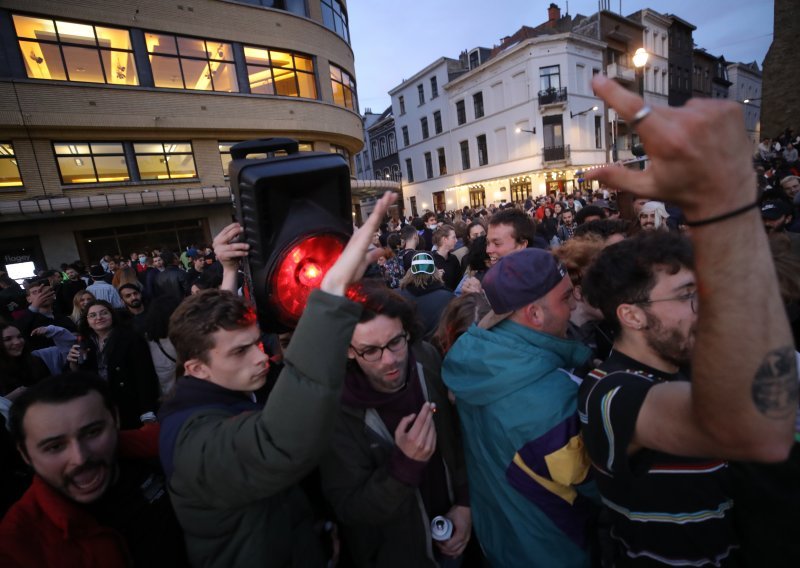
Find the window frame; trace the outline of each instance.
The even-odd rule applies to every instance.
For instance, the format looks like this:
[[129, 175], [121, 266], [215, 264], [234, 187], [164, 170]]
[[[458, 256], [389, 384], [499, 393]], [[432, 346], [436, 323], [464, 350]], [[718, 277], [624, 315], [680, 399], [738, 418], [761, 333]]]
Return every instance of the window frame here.
[[407, 173], [407, 178], [409, 183], [414, 183], [413, 163], [411, 158], [407, 158], [406, 157], [405, 162]]
[[[162, 89], [222, 93], [242, 93], [236, 68], [236, 62], [233, 49], [233, 42], [209, 38], [189, 36], [158, 31], [143, 30], [145, 45], [145, 53], [149, 61], [154, 87]], [[173, 87], [156, 84], [157, 79], [153, 62], [154, 57], [176, 60], [181, 74], [181, 80], [183, 87]], [[201, 62], [205, 64], [206, 70], [205, 78], [209, 81], [211, 89], [199, 89], [187, 87], [187, 81], [185, 67], [185, 62]], [[212, 70], [212, 62], [221, 65], [229, 65], [231, 78], [235, 81], [234, 90], [216, 89], [214, 75], [217, 70]], [[150, 51], [147, 40], [149, 34], [173, 38], [175, 48], [175, 54]], [[181, 55], [180, 39], [191, 41], [203, 41], [205, 58], [194, 55]], [[216, 53], [223, 52], [222, 46], [227, 45], [230, 55], [230, 59], [223, 59], [224, 55], [219, 55], [219, 58], [212, 58], [210, 54], [209, 43], [219, 43]]]
[[461, 153], [462, 170], [467, 170], [471, 169], [469, 142], [468, 140], [463, 140], [459, 142], [460, 153]]
[[479, 167], [484, 166], [489, 164], [488, 149], [488, 145], [487, 138], [485, 134], [481, 134], [476, 137], [476, 141], [478, 148], [478, 161]]
[[433, 171], [432, 152], [425, 152], [424, 157], [426, 173], [426, 178], [431, 180], [434, 176]]
[[[124, 142], [113, 140], [92, 140], [88, 141], [66, 140], [52, 140], [51, 147], [59, 174], [59, 178], [62, 186], [74, 186], [104, 184], [126, 184], [134, 181]], [[91, 164], [95, 179], [91, 181], [65, 181], [59, 158], [68, 158], [83, 162], [85, 159]], [[95, 158], [107, 158], [109, 157], [122, 157], [127, 175], [126, 179], [118, 180], [100, 180]], [[92, 144], [102, 145], [119, 144], [121, 148], [121, 153], [93, 152]], [[75, 151], [67, 154], [61, 154], [56, 150], [56, 145], [60, 146], [75, 147]], [[87, 145], [90, 153], [78, 153], [77, 146]], [[79, 166], [84, 166], [82, 162]]]
[[446, 153], [444, 147], [437, 148], [437, 159], [438, 163], [439, 175], [442, 176], [447, 175]]
[[[540, 87], [540, 91], [549, 91], [553, 90], [558, 91], [561, 87], [560, 64], [545, 66], [539, 68]], [[557, 77], [558, 86], [553, 86], [553, 77]], [[555, 69], [555, 73], [549, 72], [545, 72]]]
[[[320, 100], [320, 95], [318, 85], [318, 79], [316, 59], [314, 56], [301, 52], [270, 47], [247, 44], [242, 44], [242, 50], [244, 57], [244, 65], [247, 77], [247, 83], [251, 94], [266, 96], [286, 96], [296, 98], [302, 98], [310, 100]], [[250, 71], [251, 67], [269, 71], [273, 93], [262, 93], [254, 91]], [[293, 76], [296, 95], [279, 93], [277, 88], [276, 69], [291, 72]], [[247, 49], [267, 51], [268, 64], [248, 60]], [[274, 65], [272, 57], [272, 52], [286, 54], [291, 57], [292, 66]], [[310, 83], [313, 87], [313, 97], [303, 96], [300, 78], [310, 76]], [[299, 68], [297, 64], [297, 58], [307, 60], [311, 67], [311, 71]]]
[[421, 131], [422, 135], [422, 139], [425, 140], [429, 138], [430, 137], [427, 117], [421, 117], [420, 120]]
[[419, 106], [423, 105], [425, 102], [424, 84], [422, 83], [421, 83], [417, 85], [417, 89], [419, 102]]
[[[65, 19], [58, 19], [54, 17], [30, 14], [22, 12], [11, 12], [11, 25], [14, 30], [17, 48], [25, 65], [26, 78], [35, 80], [99, 84], [128, 87], [140, 87], [139, 72], [136, 66], [135, 52], [130, 28], [109, 26], [79, 20]], [[64, 51], [65, 47], [72, 49], [87, 49], [96, 51], [103, 81], [82, 81], [71, 76]], [[65, 79], [30, 76], [27, 60], [32, 59], [39, 65], [47, 63], [41, 48], [41, 44], [55, 46], [58, 50], [59, 60]], [[20, 36], [15, 21], [15, 17], [37, 20], [49, 21], [52, 25], [55, 39], [41, 39], [37, 37]], [[106, 70], [106, 65], [103, 60], [103, 53], [108, 53], [111, 62], [114, 53], [124, 53], [128, 57], [126, 66], [117, 65], [116, 71], [118, 80], [120, 72], [127, 79], [126, 71], [130, 75], [129, 66], [133, 66], [134, 84], [109, 82], [109, 75], [113, 70]], [[61, 40], [62, 33], [59, 29], [58, 22], [67, 25], [92, 27], [94, 45], [72, 41]], [[98, 28], [127, 33], [129, 48], [104, 47], [100, 45], [100, 39], [98, 33]], [[20, 42], [36, 43], [42, 56], [38, 56], [33, 50], [27, 55]]]
[[434, 124], [434, 131], [436, 135], [441, 134], [443, 130], [442, 124], [441, 111], [438, 110], [433, 112]]
[[408, 147], [410, 145], [410, 141], [408, 127], [404, 125], [404, 126], [401, 127], [401, 131], [403, 139], [404, 147]]
[[466, 124], [467, 120], [466, 119], [466, 111], [465, 102], [464, 98], [459, 100], [455, 102], [457, 121], [458, 126]]
[[406, 113], [404, 96], [399, 94], [398, 98], [399, 108], [399, 113], [400, 115], [404, 115]]
[[431, 100], [437, 98], [439, 94], [438, 91], [438, 80], [436, 76], [432, 76], [431, 78], [430, 76], [431, 96]]
[[4, 184], [0, 180], [0, 191], [7, 190], [17, 190], [17, 188], [24, 188], [24, 182], [19, 169], [18, 158], [14, 146], [13, 141], [0, 140], [0, 161], [8, 160], [16, 170], [19, 183], [14, 183]]
[[[333, 91], [333, 103], [337, 106], [358, 112], [357, 89], [355, 81], [350, 73], [343, 68], [329, 61], [331, 86]], [[340, 104], [336, 99], [336, 91], [334, 84], [341, 85], [344, 100], [344, 104]], [[335, 78], [333, 71], [337, 70], [342, 78], [341, 81]], [[345, 85], [345, 75], [349, 81]], [[349, 99], [352, 106], [347, 105]]]
[[472, 95], [473, 101], [473, 107], [475, 119], [481, 118], [485, 116], [485, 113], [483, 95], [482, 90]]
[[[322, 14], [322, 22], [323, 26], [337, 34], [350, 45], [349, 26], [349, 20], [345, 6], [338, 0], [320, 0], [320, 6]], [[326, 20], [326, 17], [330, 18], [330, 22]]]
[[[185, 140], [165, 141], [162, 140], [158, 141], [132, 141], [131, 146], [133, 153], [133, 157], [136, 163], [138, 174], [138, 181], [145, 182], [186, 181], [199, 179], [197, 171], [197, 164], [194, 155], [194, 149], [191, 140]], [[167, 170], [168, 177], [164, 178], [143, 177], [138, 158], [140, 156], [159, 156], [163, 156], [165, 166]], [[192, 177], [172, 177], [169, 166], [169, 158], [173, 156], [185, 156], [187, 155], [191, 156], [194, 173]], [[136, 147], [137, 144], [158, 144], [162, 145], [164, 151], [162, 153], [152, 152], [137, 152]], [[190, 152], [169, 152], [166, 145], [178, 145], [180, 144], [188, 144], [190, 148]]]

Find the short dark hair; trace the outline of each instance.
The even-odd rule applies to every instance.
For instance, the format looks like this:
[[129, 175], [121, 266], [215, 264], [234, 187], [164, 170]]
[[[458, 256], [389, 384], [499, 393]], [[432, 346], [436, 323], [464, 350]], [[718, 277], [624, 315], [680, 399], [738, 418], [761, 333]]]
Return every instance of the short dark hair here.
[[416, 236], [417, 236], [417, 229], [413, 225], [409, 224], [402, 227], [400, 233], [400, 237], [404, 240], [408, 240]]
[[163, 250], [159, 256], [160, 256], [162, 260], [165, 265], [173, 265], [177, 262], [177, 258], [175, 254], [167, 250]]
[[422, 338], [424, 331], [416, 316], [415, 308], [411, 303], [398, 293], [386, 287], [382, 282], [374, 283], [367, 280], [362, 280], [350, 287], [347, 294], [348, 298], [362, 305], [363, 310], [358, 323], [364, 323], [372, 320], [381, 315], [391, 318], [396, 318], [401, 320], [403, 328], [409, 335], [409, 343], [415, 342], [418, 338]]
[[617, 307], [622, 304], [646, 301], [656, 282], [656, 271], [661, 269], [670, 274], [675, 274], [683, 267], [692, 269], [694, 264], [692, 248], [687, 238], [677, 233], [660, 231], [642, 233], [605, 248], [582, 278], [583, 292], [589, 304], [601, 310], [605, 319], [617, 334], [620, 330], [620, 323], [616, 314]]
[[602, 208], [592, 205], [588, 205], [583, 207], [576, 213], [575, 218], [576, 223], [579, 225], [583, 224], [586, 218], [592, 216], [597, 216], [601, 219], [605, 218], [605, 213]]
[[430, 211], [426, 211], [422, 216], [422, 220], [425, 221], [430, 218], [436, 218], [436, 214]]
[[129, 282], [123, 284], [119, 286], [118, 291], [121, 295], [122, 290], [127, 289], [129, 288], [141, 293], [142, 291], [140, 287], [135, 284]]
[[577, 237], [591, 234], [595, 234], [605, 239], [615, 234], [620, 234], [627, 236], [631, 226], [631, 222], [625, 219], [601, 219], [582, 224], [575, 228], [573, 236]]
[[78, 371], [46, 378], [27, 389], [16, 399], [10, 410], [9, 419], [9, 427], [12, 439], [24, 449], [24, 443], [25, 435], [23, 425], [25, 415], [30, 407], [37, 403], [55, 404], [68, 402], [86, 395], [93, 391], [97, 392], [101, 395], [104, 405], [112, 415], [116, 416], [116, 406], [113, 400], [108, 383], [92, 373], [83, 371]]
[[230, 292], [216, 289], [208, 289], [186, 298], [173, 313], [169, 322], [169, 338], [175, 349], [178, 359], [177, 363], [179, 369], [187, 360], [198, 359], [204, 363], [208, 363], [208, 352], [215, 346], [211, 335], [220, 329], [235, 330], [247, 327], [256, 323], [256, 314], [253, 308], [242, 298]]
[[513, 208], [506, 208], [498, 211], [492, 215], [488, 222], [489, 226], [508, 225], [512, 226], [514, 233], [514, 239], [518, 242], [526, 241], [529, 247], [533, 246], [533, 242], [535, 233], [535, 226], [533, 221], [528, 214], [520, 210]]

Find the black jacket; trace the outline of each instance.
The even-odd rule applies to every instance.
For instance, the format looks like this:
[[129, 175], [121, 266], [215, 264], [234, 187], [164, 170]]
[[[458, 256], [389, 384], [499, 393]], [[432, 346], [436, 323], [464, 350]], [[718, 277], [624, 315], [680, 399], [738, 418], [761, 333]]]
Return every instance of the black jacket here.
[[164, 271], [159, 273], [155, 278], [155, 292], [154, 297], [167, 295], [181, 298], [189, 295], [191, 287], [191, 283], [187, 273], [176, 266], [167, 266]]
[[[147, 343], [132, 330], [120, 325], [112, 333], [107, 342], [105, 349], [109, 384], [112, 397], [119, 410], [121, 429], [135, 429], [142, 425], [140, 418], [144, 413], [157, 411], [160, 387]], [[91, 337], [83, 338], [82, 346], [86, 353], [86, 360], [79, 368], [97, 373], [97, 345]]]

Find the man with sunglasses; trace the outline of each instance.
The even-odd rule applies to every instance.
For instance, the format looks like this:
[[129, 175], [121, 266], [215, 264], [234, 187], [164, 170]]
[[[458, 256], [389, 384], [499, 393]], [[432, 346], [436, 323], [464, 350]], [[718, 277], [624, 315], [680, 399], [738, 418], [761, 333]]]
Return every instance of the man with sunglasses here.
[[[354, 330], [348, 353], [349, 362], [343, 390], [341, 407], [330, 454], [321, 464], [323, 490], [342, 524], [342, 532], [355, 566], [444, 566], [461, 556], [470, 538], [471, 520], [463, 455], [455, 415], [440, 377], [441, 358], [432, 346], [416, 339], [422, 335], [414, 316], [413, 306], [400, 295], [385, 288], [365, 286], [350, 295], [363, 305], [362, 315]], [[449, 519], [453, 526], [453, 534], [443, 539], [432, 540], [430, 521], [441, 515]]]

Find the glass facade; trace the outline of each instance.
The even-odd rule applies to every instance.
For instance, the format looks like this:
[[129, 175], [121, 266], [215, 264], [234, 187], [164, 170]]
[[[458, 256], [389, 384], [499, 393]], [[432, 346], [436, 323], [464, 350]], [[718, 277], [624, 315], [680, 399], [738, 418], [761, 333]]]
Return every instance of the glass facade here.
[[19, 46], [25, 65], [27, 76], [34, 79], [98, 83], [135, 86], [139, 84], [129, 30], [97, 26], [66, 21], [32, 17], [14, 14], [13, 19]]
[[201, 39], [147, 32], [144, 37], [156, 87], [194, 90], [228, 92], [239, 92], [239, 88], [234, 65], [232, 47], [230, 43]]
[[54, 151], [62, 183], [71, 184], [113, 182], [121, 182], [130, 180], [129, 170], [122, 143], [114, 142], [58, 142], [53, 144]]
[[259, 94], [290, 96], [317, 99], [316, 79], [314, 69], [314, 63], [311, 57], [300, 54], [250, 46], [245, 46], [244, 50], [251, 93]]
[[347, 72], [334, 64], [330, 64], [330, 76], [334, 103], [340, 106], [356, 111], [358, 110], [355, 81]]

